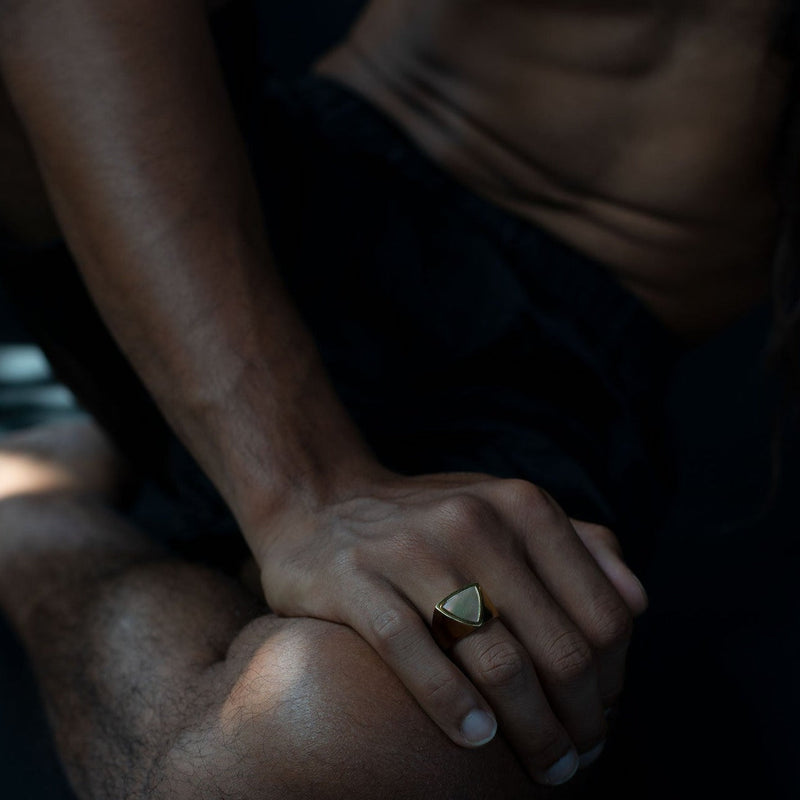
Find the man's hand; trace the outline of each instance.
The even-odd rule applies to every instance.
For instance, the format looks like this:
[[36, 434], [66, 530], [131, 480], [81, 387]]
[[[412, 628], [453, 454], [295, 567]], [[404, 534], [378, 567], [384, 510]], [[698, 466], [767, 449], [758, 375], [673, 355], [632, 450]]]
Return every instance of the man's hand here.
[[[575, 772], [580, 754], [596, 755], [606, 735], [605, 710], [616, 704], [623, 687], [625, 657], [634, 617], [645, 609], [647, 601], [640, 583], [623, 563], [615, 538], [607, 529], [569, 519], [549, 495], [528, 482], [461, 473], [408, 478], [384, 473], [376, 483], [349, 497], [311, 509], [293, 510], [265, 521], [262, 532], [248, 538], [264, 542], [258, 553], [265, 595], [272, 609], [283, 615], [316, 617], [348, 624], [370, 642], [438, 726], [459, 746], [478, 746], [493, 737], [496, 717], [500, 730], [534, 779], [545, 784], [563, 783]], [[499, 610], [499, 618], [453, 646], [453, 661], [436, 645], [427, 625], [436, 603], [454, 590], [478, 581]]]

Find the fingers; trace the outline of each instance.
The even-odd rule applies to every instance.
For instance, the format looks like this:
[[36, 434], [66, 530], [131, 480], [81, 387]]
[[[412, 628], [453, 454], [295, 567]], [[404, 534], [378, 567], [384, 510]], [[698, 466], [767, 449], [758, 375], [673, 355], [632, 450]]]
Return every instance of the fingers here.
[[[462, 573], [481, 583], [500, 610], [504, 623], [527, 654], [532, 668], [538, 676], [537, 691], [546, 697], [550, 707], [579, 753], [588, 753], [602, 743], [607, 732], [603, 710], [616, 703], [622, 690], [626, 654], [633, 621], [623, 600], [575, 532], [568, 518], [547, 494], [526, 481], [491, 481], [471, 488], [470, 494], [449, 502], [449, 520], [457, 535], [443, 533], [450, 558], [456, 560]], [[491, 702], [501, 721], [514, 713], [510, 706], [520, 705], [523, 692], [530, 700], [532, 689], [521, 686], [505, 708], [490, 686], [485, 686], [480, 671], [466, 659], [461, 664], [483, 694]], [[475, 553], [481, 553], [480, 566], [476, 568]]]
[[390, 585], [375, 583], [367, 593], [370, 601], [348, 610], [350, 617], [344, 620], [365, 638], [394, 672], [427, 714], [453, 742], [461, 746], [477, 748], [494, 738], [497, 728], [496, 718], [490, 706], [469, 680], [435, 643], [427, 626], [417, 610], [404, 601]]
[[[596, 748], [604, 739], [607, 731], [593, 651], [574, 621], [565, 613], [521, 557], [509, 558], [505, 550], [489, 547], [485, 528], [470, 535], [462, 518], [461, 551], [467, 553], [483, 552], [479, 576], [490, 599], [499, 606], [503, 621], [493, 621], [455, 645], [452, 652], [460, 666], [497, 715], [502, 731], [536, 781], [553, 785], [568, 779], [578, 764], [579, 756]], [[406, 589], [412, 602], [423, 616], [432, 611], [437, 601], [471, 581], [452, 573], [444, 580], [422, 558], [415, 573], [407, 578]]]
[[573, 527], [587, 549], [624, 600], [634, 617], [638, 617], [647, 609], [648, 601], [646, 592], [640, 581], [623, 560], [621, 548], [617, 539], [607, 527], [572, 519]]
[[579, 765], [579, 757], [570, 735], [552, 709], [540, 683], [533, 663], [526, 649], [508, 630], [500, 620], [493, 620], [475, 633], [456, 643], [453, 649], [455, 658], [496, 711], [503, 734], [512, 743], [519, 758], [528, 772], [537, 782], [548, 785], [557, 785], [571, 779]]
[[570, 735], [551, 707], [526, 648], [497, 619], [489, 622], [475, 633], [456, 643], [452, 653], [461, 669], [439, 648], [418, 611], [398, 595], [389, 584], [376, 584], [368, 592], [369, 604], [362, 607], [361, 613], [346, 621], [372, 645], [428, 715], [452, 741], [461, 746], [478, 747], [490, 741], [496, 733], [499, 719], [503, 732], [530, 775], [541, 784], [557, 785], [570, 779], [579, 766], [579, 755]]
[[[434, 722], [456, 745], [477, 747], [493, 738], [498, 726], [533, 778], [552, 786], [569, 779], [576, 769], [599, 753], [606, 735], [605, 709], [615, 704], [622, 690], [626, 654], [634, 615], [647, 603], [637, 581], [622, 560], [616, 540], [607, 529], [570, 520], [546, 493], [523, 481], [489, 480], [455, 492], [437, 488], [444, 496], [427, 495], [405, 516], [394, 517], [390, 546], [370, 570], [356, 569], [349, 593], [338, 604], [336, 618], [350, 625], [372, 645]], [[448, 655], [436, 645], [428, 627], [436, 601], [474, 581], [480, 582], [498, 608], [502, 620], [494, 620], [456, 644]], [[359, 555], [361, 564], [371, 564], [371, 549]]]
[[554, 680], [564, 683], [564, 673], [579, 675], [588, 670], [591, 661], [597, 681], [596, 687], [603, 707], [610, 707], [618, 701], [623, 688], [626, 654], [632, 631], [632, 618], [622, 599], [598, 568], [591, 556], [581, 547], [575, 547], [573, 552], [557, 563], [541, 559], [536, 573], [553, 596], [558, 598], [559, 604], [577, 630], [571, 631], [564, 625], [554, 630], [551, 636], [559, 630], [563, 631], [559, 640], [553, 645], [555, 649], [554, 659], [560, 666], [561, 676], [556, 675]]
[[[640, 615], [647, 609], [648, 599], [642, 584], [622, 559], [621, 549], [617, 540], [611, 531], [602, 526], [573, 520], [573, 526], [589, 552], [622, 598], [633, 618]], [[598, 666], [600, 684], [606, 709], [616, 705], [623, 688], [627, 650], [627, 641], [621, 641], [618, 647], [608, 647]]]
[[[542, 600], [534, 597], [527, 603], [518, 595], [508, 597], [509, 606], [506, 621], [523, 641], [541, 655], [533, 655], [542, 680], [558, 713], [566, 715], [565, 723], [580, 743], [591, 744], [584, 737], [597, 726], [596, 708], [591, 700], [590, 675], [597, 681], [595, 688], [602, 707], [609, 707], [617, 702], [623, 686], [626, 654], [632, 630], [631, 612], [615, 587], [576, 532], [567, 516], [547, 493], [524, 481], [502, 481], [488, 487], [492, 501], [507, 512], [503, 518], [517, 530], [524, 552], [536, 578], [546, 590], [553, 604], [542, 619]], [[537, 624], [535, 632], [527, 632], [521, 610], [537, 608], [534, 614]], [[526, 583], [522, 575], [515, 584], [521, 587]]]
[[[606, 727], [597, 660], [591, 645], [579, 627], [565, 612], [535, 575], [523, 568], [511, 569], [506, 566], [502, 582], [497, 582], [497, 597], [492, 597], [501, 611], [503, 623], [529, 657], [549, 706], [578, 753], [588, 752], [605, 739]], [[502, 720], [503, 713], [494, 705]], [[497, 578], [486, 587], [492, 586]]]

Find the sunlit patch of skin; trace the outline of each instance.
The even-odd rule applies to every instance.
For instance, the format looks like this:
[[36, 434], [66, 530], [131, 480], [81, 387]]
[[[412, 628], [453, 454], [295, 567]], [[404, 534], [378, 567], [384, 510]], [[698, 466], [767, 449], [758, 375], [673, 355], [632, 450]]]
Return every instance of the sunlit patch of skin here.
[[300, 645], [290, 629], [282, 629], [266, 640], [254, 653], [247, 666], [242, 669], [238, 678], [219, 711], [219, 726], [223, 734], [230, 736], [236, 733], [247, 720], [266, 714], [288, 698], [296, 698], [302, 694], [301, 687], [308, 674], [313, 654], [310, 647]]
[[0, 500], [27, 494], [36, 494], [77, 490], [80, 486], [74, 475], [67, 468], [29, 454], [0, 451]]
[[99, 500], [113, 502], [121, 497], [126, 488], [135, 482], [135, 477], [127, 464], [116, 452], [104, 434], [87, 418], [62, 421], [48, 425], [13, 432], [0, 438], [0, 501], [15, 497], [49, 494], [70, 494], [94, 497]]

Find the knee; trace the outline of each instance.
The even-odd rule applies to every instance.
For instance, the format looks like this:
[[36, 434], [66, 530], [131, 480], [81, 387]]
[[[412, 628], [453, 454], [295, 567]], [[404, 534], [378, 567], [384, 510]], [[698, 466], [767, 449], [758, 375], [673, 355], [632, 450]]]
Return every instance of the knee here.
[[169, 752], [166, 768], [169, 774], [170, 797], [240, 796], [244, 797], [325, 798], [390, 796], [394, 798], [503, 797], [531, 796], [532, 788], [501, 741], [479, 751], [466, 751], [451, 743], [430, 721], [367, 644], [348, 628], [315, 620], [262, 618], [246, 628], [233, 645], [226, 660], [209, 671], [208, 704], [200, 718], [185, 729]]

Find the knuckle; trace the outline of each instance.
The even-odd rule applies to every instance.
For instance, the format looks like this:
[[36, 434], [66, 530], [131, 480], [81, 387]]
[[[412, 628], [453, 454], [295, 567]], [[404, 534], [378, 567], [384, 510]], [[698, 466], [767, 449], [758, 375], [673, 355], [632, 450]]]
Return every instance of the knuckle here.
[[596, 533], [596, 537], [611, 548], [618, 549], [620, 548], [619, 540], [610, 528], [603, 526], [597, 526]]
[[555, 505], [555, 501], [545, 490], [534, 484], [521, 479], [505, 479], [502, 488], [506, 501], [514, 506], [536, 511], [542, 513], [548, 513]]
[[472, 531], [483, 527], [493, 515], [491, 508], [486, 501], [473, 495], [465, 494], [460, 494], [448, 498], [440, 503], [438, 511], [442, 521], [448, 529], [455, 531]]
[[618, 539], [611, 529], [604, 526], [591, 524], [584, 526], [586, 538], [593, 540], [605, 548], [621, 556], [621, 546]]
[[339, 580], [343, 580], [345, 576], [352, 575], [363, 570], [365, 566], [363, 562], [363, 556], [358, 551], [351, 548], [343, 548], [331, 555], [328, 563], [331, 573]]
[[629, 611], [619, 599], [613, 597], [596, 605], [590, 626], [589, 635], [595, 648], [601, 650], [615, 649], [626, 644], [631, 637], [633, 629], [633, 620]]
[[482, 651], [478, 657], [478, 669], [482, 683], [495, 689], [505, 689], [517, 684], [523, 679], [528, 667], [527, 658], [520, 645], [508, 641], [494, 643]]
[[407, 652], [411, 647], [416, 626], [416, 620], [411, 612], [398, 609], [386, 609], [370, 618], [369, 627], [372, 638], [377, 643], [379, 651], [396, 656], [400, 656]]
[[453, 704], [452, 699], [458, 692], [460, 682], [458, 678], [452, 671], [444, 670], [436, 670], [427, 676], [425, 680], [423, 690], [425, 695], [431, 702], [444, 705], [449, 709]]
[[536, 485], [521, 481], [517, 491], [516, 502], [526, 517], [541, 524], [551, 524], [561, 519], [565, 515], [555, 500], [547, 491]]
[[524, 480], [518, 479], [509, 479], [506, 483], [509, 490], [518, 501], [530, 506], [537, 506], [548, 507], [554, 502], [550, 495], [542, 488], [534, 484]]
[[563, 684], [570, 684], [584, 676], [593, 667], [593, 655], [591, 647], [584, 637], [578, 631], [566, 631], [557, 636], [548, 648], [548, 652], [551, 677], [557, 682]]

